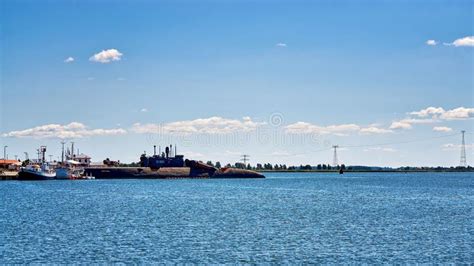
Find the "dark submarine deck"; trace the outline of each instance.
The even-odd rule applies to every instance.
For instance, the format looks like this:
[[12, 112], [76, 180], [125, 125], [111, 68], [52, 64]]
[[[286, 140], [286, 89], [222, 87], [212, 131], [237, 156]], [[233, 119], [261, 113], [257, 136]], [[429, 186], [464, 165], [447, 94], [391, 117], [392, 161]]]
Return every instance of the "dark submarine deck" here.
[[263, 175], [254, 171], [240, 169], [228, 168], [216, 169], [213, 171], [188, 167], [165, 167], [157, 169], [153, 169], [148, 167], [89, 167], [85, 169], [85, 175], [89, 175], [93, 176], [97, 179], [157, 179], [180, 178], [264, 178]]
[[140, 156], [140, 167], [120, 167], [115, 165], [108, 159], [104, 160], [105, 167], [87, 167], [84, 174], [87, 176], [93, 176], [98, 179], [128, 179], [132, 178], [141, 179], [191, 178], [265, 178], [262, 174], [250, 170], [231, 168], [217, 168], [203, 163], [199, 161], [184, 159], [184, 155], [177, 155], [175, 146], [175, 154], [171, 157], [172, 146], [166, 148], [164, 153], [156, 154], [156, 145], [154, 145], [154, 156], [147, 156], [145, 153]]

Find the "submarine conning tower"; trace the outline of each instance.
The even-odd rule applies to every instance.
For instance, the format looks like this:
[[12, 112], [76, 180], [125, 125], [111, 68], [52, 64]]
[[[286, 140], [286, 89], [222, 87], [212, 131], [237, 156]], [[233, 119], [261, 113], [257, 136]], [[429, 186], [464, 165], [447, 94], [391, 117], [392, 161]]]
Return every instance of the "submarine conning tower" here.
[[[154, 156], [147, 156], [145, 151], [140, 158], [140, 163], [141, 167], [149, 167], [153, 169], [158, 169], [162, 167], [185, 167], [184, 156], [182, 155], [177, 155], [177, 149], [175, 144], [175, 150], [173, 155], [172, 145], [165, 147], [165, 151], [160, 154], [156, 154], [156, 145], [154, 145]], [[161, 153], [161, 147], [160, 150]]]
[[[207, 165], [200, 161], [184, 159], [184, 155], [178, 155], [176, 145], [175, 145], [173, 154], [173, 145], [166, 146], [164, 152], [161, 152], [161, 146], [157, 155], [155, 144], [154, 146], [154, 152], [152, 156], [147, 156], [145, 151], [140, 158], [140, 166], [150, 168], [150, 176], [157, 177], [174, 177], [178, 176], [183, 177], [214, 178], [265, 178], [265, 176], [254, 171], [243, 169], [237, 169], [224, 167], [219, 169], [215, 167]], [[139, 168], [137, 176], [144, 176], [140, 173], [144, 170]]]

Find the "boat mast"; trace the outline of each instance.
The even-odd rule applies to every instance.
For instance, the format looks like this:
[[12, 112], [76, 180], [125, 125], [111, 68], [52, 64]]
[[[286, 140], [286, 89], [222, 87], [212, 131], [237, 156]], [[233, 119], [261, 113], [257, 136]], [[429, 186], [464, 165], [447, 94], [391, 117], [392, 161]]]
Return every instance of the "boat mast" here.
[[41, 155], [42, 163], [45, 163], [46, 162], [45, 158], [46, 146], [42, 146], [40, 147]]
[[63, 141], [61, 142], [62, 146], [62, 154], [61, 161], [63, 165], [64, 163], [64, 148], [65, 142]]

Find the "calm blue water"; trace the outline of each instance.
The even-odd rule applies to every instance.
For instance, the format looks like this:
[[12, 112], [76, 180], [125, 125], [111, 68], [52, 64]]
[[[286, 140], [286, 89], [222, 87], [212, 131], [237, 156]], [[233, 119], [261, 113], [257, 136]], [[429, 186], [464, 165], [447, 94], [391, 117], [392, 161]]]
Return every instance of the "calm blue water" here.
[[394, 263], [399, 262], [441, 263], [452, 262], [474, 263], [474, 177], [472, 173], [422, 173], [404, 174], [372, 173], [335, 175], [310, 173], [294, 174], [273, 173], [263, 180], [189, 180], [112, 180], [28, 182], [8, 181], [0, 182], [0, 263], [136, 262], [252, 263], [273, 262], [289, 263], [336, 262]]

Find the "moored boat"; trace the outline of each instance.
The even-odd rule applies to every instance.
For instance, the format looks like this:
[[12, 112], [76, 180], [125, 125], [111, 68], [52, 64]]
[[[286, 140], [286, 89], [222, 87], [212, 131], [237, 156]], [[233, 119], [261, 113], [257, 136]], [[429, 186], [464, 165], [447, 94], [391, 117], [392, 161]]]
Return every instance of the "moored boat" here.
[[62, 179], [66, 180], [67, 179], [71, 179], [71, 175], [70, 170], [68, 167], [59, 167], [55, 169], [56, 175], [56, 179]]
[[20, 168], [20, 170], [18, 174], [18, 180], [48, 180], [55, 179], [56, 175], [54, 171], [50, 169], [48, 164], [47, 163], [43, 163], [40, 165], [34, 164], [28, 165], [25, 167]]
[[36, 163], [32, 163], [20, 168], [18, 175], [18, 180], [48, 180], [55, 179], [57, 173], [52, 169], [51, 169], [49, 165], [46, 161], [45, 158], [46, 146], [41, 146], [39, 151], [41, 152], [42, 156], [41, 162]]
[[80, 163], [73, 160], [68, 160], [66, 161], [61, 163], [61, 166], [55, 169], [56, 173], [56, 179], [64, 179], [62, 180], [69, 179], [80, 179], [84, 172], [84, 169], [77, 165], [80, 165]]

